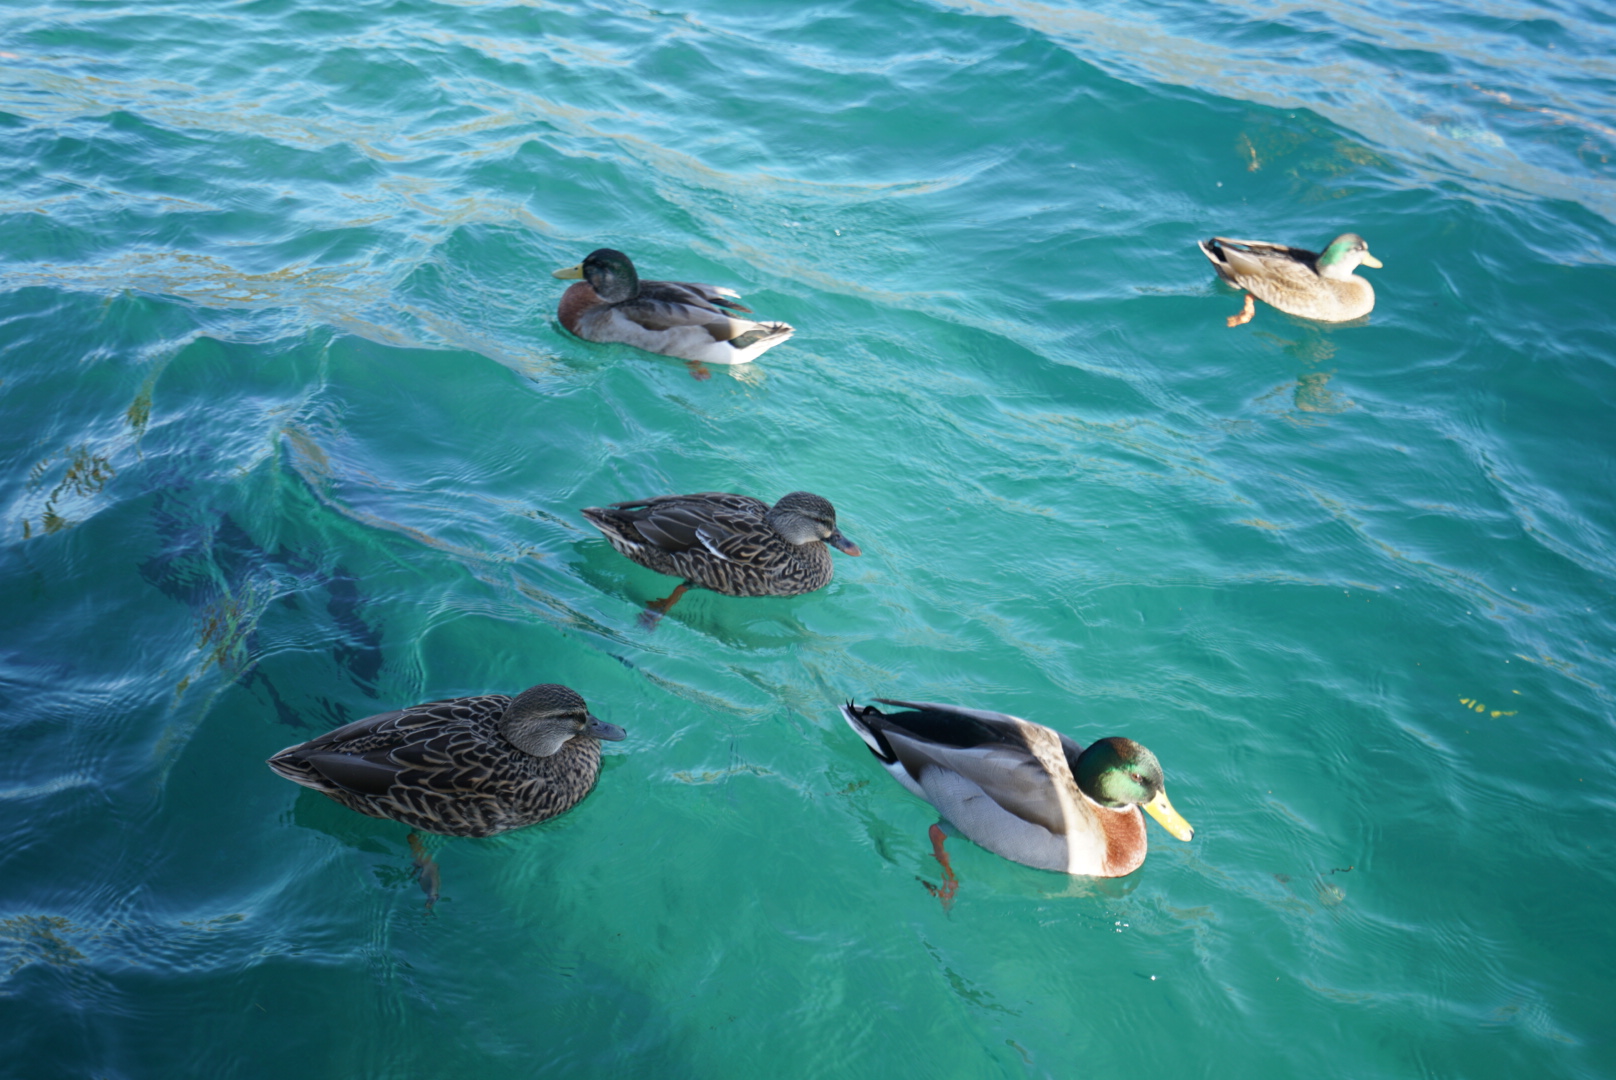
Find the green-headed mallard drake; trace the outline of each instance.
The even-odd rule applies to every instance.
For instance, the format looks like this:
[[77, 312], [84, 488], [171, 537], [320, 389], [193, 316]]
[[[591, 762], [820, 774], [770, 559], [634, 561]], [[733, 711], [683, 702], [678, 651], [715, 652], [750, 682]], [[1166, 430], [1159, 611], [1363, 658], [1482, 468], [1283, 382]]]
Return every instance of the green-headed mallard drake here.
[[[1102, 738], [1085, 749], [1052, 729], [1010, 715], [948, 705], [875, 699], [909, 711], [889, 713], [850, 702], [841, 709], [844, 718], [893, 777], [908, 790], [928, 802], [969, 839], [998, 855], [1034, 867], [1096, 877], [1120, 877], [1137, 869], [1146, 857], [1147, 840], [1141, 806], [1175, 837], [1188, 842], [1193, 836], [1193, 828], [1174, 810], [1164, 791], [1162, 769], [1151, 751], [1128, 738]], [[942, 831], [933, 826], [934, 850], [945, 871], [944, 903], [951, 898], [954, 879], [942, 846]]]
[[787, 340], [795, 331], [788, 323], [762, 323], [731, 316], [730, 311], [750, 313], [733, 290], [695, 283], [640, 280], [628, 255], [604, 247], [589, 254], [580, 265], [553, 272], [555, 278], [584, 280], [568, 288], [559, 302], [558, 316], [563, 326], [575, 335], [593, 342], [626, 344], [655, 353], [693, 361], [729, 365], [750, 362], [766, 350]]
[[600, 740], [623, 740], [623, 729], [592, 716], [579, 694], [562, 685], [543, 683], [513, 697], [491, 694], [429, 702], [361, 719], [273, 755], [267, 762], [275, 772], [363, 814], [400, 821], [422, 831], [458, 836], [484, 837], [543, 821], [571, 809], [589, 793], [600, 771]]
[[1369, 314], [1375, 303], [1374, 290], [1367, 280], [1352, 273], [1360, 264], [1379, 269], [1383, 264], [1371, 254], [1365, 241], [1355, 233], [1344, 233], [1331, 242], [1321, 254], [1279, 244], [1216, 237], [1198, 244], [1223, 280], [1247, 291], [1243, 312], [1227, 319], [1230, 328], [1250, 321], [1255, 313], [1252, 295], [1289, 314], [1327, 322], [1346, 322]]
[[703, 588], [733, 596], [794, 596], [821, 588], [833, 578], [833, 566], [827, 543], [850, 555], [859, 556], [861, 550], [837, 529], [834, 506], [822, 496], [800, 491], [784, 495], [773, 507], [750, 496], [717, 492], [665, 496], [582, 509], [583, 515], [602, 532], [617, 551], [646, 568], [685, 579], [669, 597], [651, 603], [641, 622], [651, 626], [690, 588]]

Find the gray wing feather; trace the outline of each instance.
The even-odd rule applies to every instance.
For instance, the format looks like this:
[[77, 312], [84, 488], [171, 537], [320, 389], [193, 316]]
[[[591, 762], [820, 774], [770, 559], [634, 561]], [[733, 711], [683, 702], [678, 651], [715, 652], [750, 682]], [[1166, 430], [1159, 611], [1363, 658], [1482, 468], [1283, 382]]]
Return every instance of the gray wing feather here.
[[754, 500], [751, 505], [731, 505], [731, 499], [721, 501], [710, 496], [652, 501], [640, 514], [632, 515], [634, 528], [648, 541], [667, 552], [683, 552], [699, 546], [716, 553], [732, 536], [757, 534], [764, 528], [762, 514], [768, 506]]
[[968, 777], [943, 769], [927, 769], [919, 779], [927, 799], [968, 838], [989, 851], [1033, 867], [1060, 870], [1067, 867], [1067, 845], [1063, 838], [1006, 810], [995, 795], [990, 795]]
[[613, 310], [647, 330], [658, 331], [686, 327], [702, 327], [717, 341], [727, 341], [735, 335], [736, 329], [728, 317], [726, 309], [750, 313], [750, 310], [724, 295], [725, 290], [693, 283], [657, 281], [642, 282], [638, 297], [613, 305]]
[[706, 331], [714, 341], [726, 341], [734, 335], [729, 319], [708, 308], [646, 300], [642, 298], [616, 306], [610, 310], [648, 331], [662, 331], [687, 327], [698, 327]]
[[341, 753], [312, 753], [305, 758], [308, 765], [332, 782], [357, 793], [369, 795], [382, 795], [391, 787], [402, 770], [402, 766]]
[[697, 283], [683, 282], [657, 282], [652, 284], [672, 286], [685, 290], [695, 295], [703, 302], [732, 310], [751, 314], [752, 310], [739, 302], [739, 294], [730, 289]]
[[1214, 242], [1220, 245], [1224, 251], [1243, 249], [1255, 255], [1274, 257], [1310, 262], [1314, 261], [1318, 257], [1317, 253], [1287, 245], [1271, 242], [1246, 240], [1223, 237], [1214, 237]]
[[907, 738], [899, 730], [887, 729], [884, 734], [906, 770], [924, 787], [938, 782], [931, 774], [935, 772], [952, 772], [986, 795], [1008, 815], [1051, 832], [1064, 834], [1067, 824], [1053, 780], [1032, 753], [1024, 748], [1006, 744], [992, 744], [970, 748], [951, 747]]
[[970, 717], [991, 725], [1009, 725], [1019, 731], [1018, 724], [1027, 722], [1017, 717], [997, 712], [970, 708], [949, 704], [914, 702], [876, 698], [876, 702], [918, 710], [930, 710]]
[[338, 745], [361, 736], [390, 729], [413, 710], [396, 710], [359, 719], [332, 730], [306, 743], [306, 748], [313, 749], [320, 747]]
[[634, 522], [634, 527], [647, 540], [663, 550], [672, 552], [688, 550], [697, 543], [699, 521], [690, 521], [690, 515], [674, 511], [653, 513]]

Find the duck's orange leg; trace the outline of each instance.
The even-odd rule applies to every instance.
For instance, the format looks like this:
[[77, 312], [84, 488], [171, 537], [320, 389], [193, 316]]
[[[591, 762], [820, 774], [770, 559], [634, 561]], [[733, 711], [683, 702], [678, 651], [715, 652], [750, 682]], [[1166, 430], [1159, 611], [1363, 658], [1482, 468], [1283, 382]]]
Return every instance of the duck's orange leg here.
[[928, 892], [939, 899], [945, 912], [950, 909], [958, 888], [959, 882], [951, 867], [944, 845], [946, 834], [939, 824], [933, 824], [928, 831], [933, 845], [934, 856], [943, 868], [943, 877], [941, 886], [934, 886], [928, 882], [922, 881]]
[[439, 897], [441, 878], [439, 867], [426, 851], [423, 843], [417, 832], [411, 831], [407, 838], [415, 863], [417, 880], [428, 897], [425, 908], [430, 911]]
[[1239, 313], [1227, 318], [1227, 325], [1231, 328], [1242, 325], [1251, 321], [1255, 313], [1254, 295], [1248, 292], [1244, 296], [1244, 309]]
[[705, 381], [711, 379], [711, 371], [706, 365], [699, 361], [691, 360], [687, 362], [687, 367], [692, 377], [698, 381]]
[[691, 582], [682, 582], [668, 597], [648, 603], [646, 611], [642, 612], [639, 618], [639, 623], [642, 628], [648, 630], [653, 630], [660, 619], [682, 596], [691, 586]]

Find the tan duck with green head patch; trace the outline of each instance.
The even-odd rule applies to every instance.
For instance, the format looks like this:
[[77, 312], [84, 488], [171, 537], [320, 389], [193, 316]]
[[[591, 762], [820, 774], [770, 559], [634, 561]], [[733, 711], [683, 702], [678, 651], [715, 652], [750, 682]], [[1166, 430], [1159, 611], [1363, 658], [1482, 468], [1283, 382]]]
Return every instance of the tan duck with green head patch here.
[[1365, 241], [1355, 233], [1345, 233], [1333, 240], [1321, 254], [1279, 244], [1216, 237], [1198, 244], [1221, 278], [1246, 292], [1244, 311], [1227, 319], [1230, 328], [1250, 321], [1255, 312], [1253, 296], [1289, 314], [1325, 322], [1347, 322], [1369, 314], [1376, 300], [1371, 283], [1353, 272], [1360, 264], [1379, 269], [1383, 264], [1371, 254]]

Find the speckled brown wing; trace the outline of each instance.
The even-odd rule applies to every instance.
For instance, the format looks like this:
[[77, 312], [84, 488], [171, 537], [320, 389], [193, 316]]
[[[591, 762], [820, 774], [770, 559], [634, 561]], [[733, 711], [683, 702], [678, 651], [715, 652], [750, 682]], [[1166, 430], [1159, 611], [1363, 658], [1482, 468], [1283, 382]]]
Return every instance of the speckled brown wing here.
[[541, 759], [516, 750], [494, 732], [457, 727], [438, 732], [430, 739], [394, 749], [391, 759], [405, 766], [390, 789], [373, 803], [378, 809], [365, 810], [431, 831], [478, 838], [551, 818], [571, 808], [587, 794], [598, 776], [600, 756], [599, 741], [586, 735], [572, 738], [555, 754]]
[[759, 521], [749, 527], [707, 532], [703, 536], [704, 550], [692, 552], [689, 557], [701, 562], [715, 583], [706, 587], [732, 596], [795, 595], [817, 589], [830, 582], [833, 568], [830, 554], [822, 542], [799, 545], [790, 544], [764, 522]]
[[707, 492], [688, 495], [665, 496], [641, 502], [614, 504], [614, 509], [622, 510], [631, 517], [634, 527], [646, 541], [669, 553], [708, 550], [732, 536], [773, 534], [763, 519], [770, 507], [760, 500], [748, 496], [718, 492]]
[[657, 572], [688, 578], [706, 587], [706, 576], [700, 570], [714, 555], [712, 546], [731, 536], [766, 529], [763, 519], [767, 505], [751, 497], [719, 492], [708, 492], [618, 503], [602, 508], [586, 508], [582, 513], [600, 529], [619, 552]]
[[373, 755], [378, 764], [386, 761], [390, 751], [432, 738], [437, 732], [458, 727], [492, 730], [511, 702], [507, 695], [489, 694], [429, 702], [364, 718], [335, 729], [281, 753], [271, 760], [278, 763], [286, 755], [298, 750], [300, 757], [329, 750], [355, 756]]

